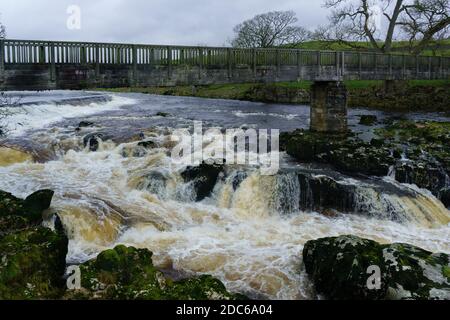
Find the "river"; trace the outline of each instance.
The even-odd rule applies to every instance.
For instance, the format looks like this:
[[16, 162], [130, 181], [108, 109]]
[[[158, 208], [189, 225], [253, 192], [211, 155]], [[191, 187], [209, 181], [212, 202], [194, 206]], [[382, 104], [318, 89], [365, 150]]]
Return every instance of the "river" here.
[[[309, 107], [194, 98], [93, 92], [50, 91], [41, 93], [13, 92], [8, 94], [21, 102], [8, 121], [9, 134], [0, 144], [19, 147], [34, 155], [35, 161], [0, 167], [0, 189], [24, 197], [39, 189], [48, 188], [56, 191], [50, 212], [59, 212], [70, 238], [67, 263], [80, 263], [92, 258], [105, 249], [121, 244], [151, 249], [155, 265], [175, 277], [194, 274], [210, 274], [222, 280], [229, 290], [243, 293], [253, 298], [278, 299], [317, 299], [303, 268], [301, 254], [306, 241], [323, 237], [351, 234], [385, 243], [404, 242], [435, 252], [450, 253], [450, 212], [429, 192], [410, 185], [402, 185], [387, 177], [382, 179], [352, 178], [326, 168], [297, 164], [285, 154], [281, 154], [281, 169], [276, 176], [263, 176], [253, 167], [227, 165], [220, 176], [211, 196], [196, 203], [192, 183], [183, 180], [180, 174], [183, 168], [173, 163], [169, 153], [173, 145], [169, 137], [175, 128], [192, 128], [193, 120], [202, 120], [204, 127], [272, 129], [287, 131], [309, 127]], [[297, 172], [307, 172], [314, 177], [327, 176], [341, 183], [354, 186], [359, 210], [331, 217], [315, 212], [304, 212], [299, 209], [299, 197], [303, 191], [298, 182]], [[395, 114], [353, 108], [349, 115], [349, 123], [352, 130], [369, 140], [372, 129], [358, 125], [361, 114], [374, 114], [381, 120], [399, 116]], [[91, 152], [82, 139], [92, 133], [103, 134], [97, 152]], [[442, 114], [408, 114], [413, 119], [450, 120]], [[153, 141], [157, 147], [149, 149], [138, 148], [137, 143], [144, 139]], [[93, 122], [92, 126], [76, 129], [81, 121]], [[404, 219], [392, 219], [393, 215]]]

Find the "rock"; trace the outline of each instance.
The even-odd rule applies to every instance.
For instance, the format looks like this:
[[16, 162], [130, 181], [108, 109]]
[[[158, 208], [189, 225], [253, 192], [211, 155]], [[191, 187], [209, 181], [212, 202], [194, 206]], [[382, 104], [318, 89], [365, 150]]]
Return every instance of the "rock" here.
[[81, 284], [83, 288], [81, 291], [69, 292], [66, 298], [73, 299], [150, 300], [227, 300], [240, 298], [241, 296], [230, 294], [220, 281], [209, 276], [202, 276], [175, 282], [166, 277], [153, 266], [152, 259], [152, 253], [146, 249], [137, 249], [132, 247], [118, 246], [116, 248], [102, 252], [96, 259], [85, 263], [80, 266], [81, 274]]
[[42, 218], [42, 212], [50, 207], [52, 199], [54, 195], [54, 191], [50, 190], [41, 190], [32, 194], [25, 199], [24, 204], [24, 209], [32, 219], [36, 220]]
[[281, 136], [281, 145], [286, 151], [290, 155], [301, 162], [314, 162], [330, 164], [334, 166], [340, 171], [351, 174], [357, 174], [380, 176], [386, 176], [391, 166], [395, 164], [396, 160], [393, 156], [391, 150], [388, 146], [382, 147], [371, 145], [349, 135], [334, 135], [312, 132], [304, 130], [298, 130], [290, 134]]
[[[327, 238], [311, 241], [306, 244], [303, 251], [303, 257], [307, 273], [315, 284], [317, 292], [332, 300], [357, 300], [368, 299], [372, 300], [391, 299], [450, 299], [450, 277], [449, 256], [445, 254], [434, 254], [413, 246], [405, 244], [382, 245], [370, 240], [363, 239], [353, 236], [342, 236], [335, 238]], [[379, 289], [369, 288], [368, 284], [372, 284], [369, 278], [373, 275], [373, 271], [368, 268], [374, 266], [378, 267], [380, 271], [380, 284]]]
[[[163, 112], [160, 112], [156, 113], [156, 116], [163, 117], [169, 117], [172, 115], [169, 113]], [[167, 95], [173, 95], [173, 93], [169, 94]]]
[[438, 196], [440, 192], [447, 184], [447, 180], [448, 176], [446, 172], [438, 162], [430, 160], [417, 160], [415, 161], [400, 161], [395, 166], [395, 179], [401, 183], [414, 184], [421, 188], [427, 189], [437, 196]]
[[439, 197], [443, 204], [448, 208], [450, 208], [450, 188], [445, 188], [440, 191], [440, 197]]
[[147, 141], [142, 141], [138, 143], [138, 146], [141, 147], [148, 149], [154, 148], [158, 146], [157, 145], [154, 141], [149, 140]]
[[368, 126], [372, 126], [377, 123], [378, 120], [376, 116], [372, 115], [363, 115], [360, 117], [360, 121], [359, 124], [361, 125]]
[[102, 133], [93, 133], [86, 135], [83, 139], [84, 148], [85, 147], [89, 147], [89, 150], [93, 152], [96, 152], [98, 149], [100, 145], [101, 141], [103, 141], [104, 137], [104, 134]]
[[197, 167], [189, 167], [184, 170], [181, 175], [185, 182], [192, 182], [193, 184], [196, 196], [196, 202], [201, 201], [207, 197], [210, 196], [215, 186], [220, 173], [223, 171], [224, 167], [223, 165], [212, 165], [204, 163]]
[[388, 284], [389, 286], [386, 298], [392, 300], [406, 299], [429, 300], [450, 300], [450, 256], [446, 254], [435, 254], [407, 244], [394, 244], [392, 245], [381, 246], [388, 274]]
[[50, 190], [41, 190], [29, 196], [24, 200], [15, 197], [11, 194], [0, 190], [0, 217], [15, 216], [19, 216], [24, 218], [31, 223], [40, 223], [42, 220], [42, 212], [50, 207], [51, 202], [54, 192]]
[[78, 128], [90, 127], [94, 125], [94, 123], [93, 122], [85, 121], [81, 121], [78, 126]]
[[40, 226], [42, 219], [42, 211], [49, 208], [54, 192], [50, 190], [41, 190], [31, 195], [24, 200], [15, 197], [8, 193], [0, 191], [0, 299], [10, 300], [27, 299], [56, 299], [61, 296], [65, 289], [63, 278], [66, 260], [68, 241], [58, 217], [55, 223], [55, 231]]
[[330, 210], [342, 212], [356, 212], [355, 201], [355, 186], [348, 184], [341, 184], [332, 178], [325, 176], [319, 176], [312, 174], [299, 172], [298, 176], [300, 184], [300, 200], [299, 198], [300, 209], [304, 211], [315, 211], [322, 212], [326, 210]]
[[374, 147], [380, 148], [383, 147], [384, 143], [385, 143], [383, 139], [380, 139], [374, 138], [370, 141], [370, 145]]
[[64, 233], [60, 229], [55, 232], [43, 227], [33, 227], [17, 232], [11, 233], [0, 238], [0, 253], [2, 262], [0, 265], [0, 299], [9, 300], [25, 300], [57, 299], [62, 296], [65, 289], [65, 283], [63, 276], [65, 271], [68, 240]]
[[349, 143], [330, 153], [327, 158], [329, 163], [334, 165], [340, 171], [351, 174], [361, 174], [371, 176], [385, 176], [388, 174], [390, 167], [396, 163], [396, 159], [394, 158], [390, 149], [386, 148], [375, 147], [367, 144], [355, 142], [356, 143]]

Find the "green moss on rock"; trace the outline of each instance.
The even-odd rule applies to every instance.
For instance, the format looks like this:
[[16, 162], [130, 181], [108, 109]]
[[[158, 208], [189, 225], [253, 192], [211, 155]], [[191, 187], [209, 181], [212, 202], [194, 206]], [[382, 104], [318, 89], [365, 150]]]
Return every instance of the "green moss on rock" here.
[[[450, 256], [445, 254], [435, 254], [407, 244], [382, 245], [370, 240], [363, 239], [353, 236], [343, 236], [335, 238], [326, 238], [308, 242], [305, 246], [303, 256], [307, 272], [316, 286], [316, 290], [330, 299], [344, 300], [361, 299], [389, 299], [393, 300], [408, 299], [426, 300], [431, 299], [450, 299], [450, 285], [449, 272]], [[377, 290], [368, 288], [367, 282], [371, 274], [367, 273], [369, 266], [379, 266], [381, 273], [381, 288]]]
[[66, 264], [66, 260], [68, 240], [57, 217], [55, 225], [56, 232], [40, 226], [42, 219], [42, 211], [49, 208], [54, 191], [43, 190], [35, 193], [23, 200], [15, 197], [6, 192], [0, 191], [0, 299], [55, 299], [61, 296], [65, 288], [65, 283], [63, 279]]
[[42, 212], [50, 207], [51, 202], [54, 192], [50, 190], [41, 190], [34, 193], [29, 196], [24, 200], [15, 197], [11, 194], [0, 190], [0, 217], [13, 216], [21, 216], [25, 218], [31, 222], [38, 222], [42, 221]]
[[390, 146], [385, 145], [381, 147], [364, 142], [350, 134], [344, 135], [335, 135], [312, 132], [307, 130], [297, 130], [292, 133], [281, 135], [281, 146], [287, 153], [296, 159], [301, 162], [313, 162], [324, 163], [333, 165], [339, 170], [348, 173], [383, 176], [387, 175], [390, 167], [394, 164], [396, 160], [391, 150]]
[[62, 231], [55, 232], [49, 229], [42, 227], [33, 227], [22, 231], [6, 235], [0, 239], [0, 254], [1, 258], [0, 269], [0, 299], [54, 299], [60, 297], [65, 288], [63, 279], [66, 263], [66, 259], [68, 240]]
[[116, 248], [102, 252], [96, 259], [85, 263], [80, 266], [82, 280], [81, 283], [83, 290], [67, 292], [66, 299], [101, 299], [124, 300], [228, 300], [241, 298], [241, 296], [230, 294], [219, 280], [207, 275], [188, 279], [175, 282], [165, 276], [152, 265], [152, 253], [146, 249], [137, 249], [132, 247], [118, 246]]

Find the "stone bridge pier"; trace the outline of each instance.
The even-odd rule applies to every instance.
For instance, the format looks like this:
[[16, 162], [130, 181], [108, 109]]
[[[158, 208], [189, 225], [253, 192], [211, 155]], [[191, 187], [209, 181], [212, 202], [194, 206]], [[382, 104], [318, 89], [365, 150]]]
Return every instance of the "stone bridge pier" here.
[[343, 82], [335, 81], [316, 81], [311, 88], [311, 122], [310, 127], [311, 131], [327, 133], [343, 133], [347, 132], [347, 127], [348, 123], [347, 116], [347, 90]]

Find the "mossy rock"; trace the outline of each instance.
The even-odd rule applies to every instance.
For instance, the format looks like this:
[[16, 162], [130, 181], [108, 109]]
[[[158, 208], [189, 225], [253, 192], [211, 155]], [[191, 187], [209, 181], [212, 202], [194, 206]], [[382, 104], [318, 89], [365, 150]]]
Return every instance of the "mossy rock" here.
[[63, 278], [66, 265], [66, 260], [68, 240], [63, 231], [59, 229], [55, 232], [47, 228], [41, 227], [33, 227], [25, 230], [9, 234], [0, 238], [0, 254], [1, 258], [0, 271], [0, 299], [11, 300], [29, 300], [56, 299], [62, 296], [65, 289], [65, 282]]
[[165, 276], [152, 265], [152, 253], [146, 249], [137, 249], [132, 247], [118, 246], [116, 248], [102, 252], [96, 259], [80, 265], [82, 290], [68, 292], [64, 298], [71, 299], [153, 300], [228, 300], [241, 298], [241, 296], [230, 294], [220, 281], [209, 276], [201, 276], [175, 282]]
[[[370, 240], [363, 239], [353, 236], [343, 236], [335, 238], [327, 238], [311, 241], [306, 244], [303, 253], [303, 257], [307, 272], [315, 284], [317, 292], [324, 295], [330, 299], [343, 300], [366, 299], [386, 299], [390, 300], [411, 299], [424, 300], [439, 299], [446, 300], [450, 299], [450, 256], [445, 254], [435, 254], [407, 244], [382, 245]], [[376, 266], [380, 268], [381, 288], [371, 290], [367, 284], [370, 276], [367, 269], [371, 266]]]
[[381, 283], [384, 284], [380, 290], [369, 290], [367, 286], [367, 279], [371, 276], [367, 274], [368, 268], [373, 265], [384, 266], [383, 255], [379, 244], [373, 241], [351, 236], [336, 238], [326, 238], [315, 241], [308, 242], [304, 247], [303, 256], [307, 272], [314, 283], [318, 293], [323, 294], [329, 299], [344, 300], [376, 300], [383, 299], [386, 295], [387, 290], [386, 277], [386, 269], [381, 269], [382, 273], [382, 279]]
[[382, 176], [387, 175], [389, 169], [396, 161], [391, 151], [390, 146], [384, 145], [382, 146], [369, 144], [362, 141], [349, 134], [345, 135], [335, 135], [312, 132], [307, 130], [298, 130], [289, 134], [285, 134], [281, 136], [281, 146], [286, 152], [300, 162], [314, 162], [330, 164], [336, 167], [337, 169], [346, 173]]
[[38, 222], [42, 221], [42, 212], [50, 207], [51, 201], [54, 194], [53, 190], [41, 190], [34, 193], [29, 196], [24, 200], [17, 198], [11, 194], [0, 190], [0, 217], [15, 216], [21, 216], [27, 219], [30, 223], [34, 222]]

